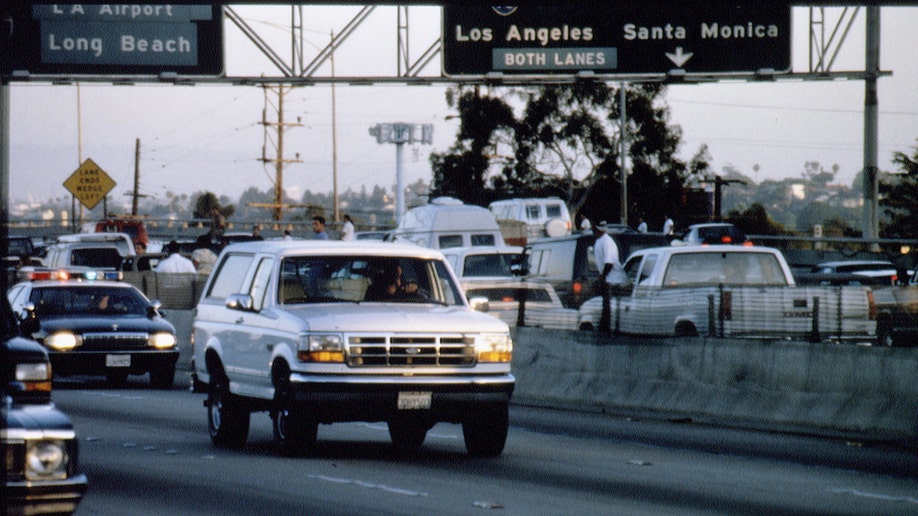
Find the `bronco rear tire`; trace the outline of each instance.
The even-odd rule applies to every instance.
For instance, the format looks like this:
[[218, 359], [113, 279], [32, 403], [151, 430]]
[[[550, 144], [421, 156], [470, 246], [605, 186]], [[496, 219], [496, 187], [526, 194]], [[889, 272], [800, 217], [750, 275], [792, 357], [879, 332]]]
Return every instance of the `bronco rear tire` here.
[[250, 414], [238, 397], [229, 392], [229, 382], [224, 372], [220, 370], [211, 373], [210, 381], [208, 388], [207, 408], [209, 433], [213, 444], [218, 447], [238, 449], [244, 447], [249, 432]]

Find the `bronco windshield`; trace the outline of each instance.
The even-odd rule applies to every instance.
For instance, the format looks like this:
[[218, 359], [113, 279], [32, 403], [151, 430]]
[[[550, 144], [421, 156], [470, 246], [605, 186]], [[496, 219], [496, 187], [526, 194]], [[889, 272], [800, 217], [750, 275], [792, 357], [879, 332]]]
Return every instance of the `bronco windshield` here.
[[278, 293], [278, 302], [282, 304], [345, 302], [430, 303], [445, 305], [463, 304], [462, 291], [452, 280], [444, 261], [409, 257], [327, 256], [284, 257], [282, 264]]

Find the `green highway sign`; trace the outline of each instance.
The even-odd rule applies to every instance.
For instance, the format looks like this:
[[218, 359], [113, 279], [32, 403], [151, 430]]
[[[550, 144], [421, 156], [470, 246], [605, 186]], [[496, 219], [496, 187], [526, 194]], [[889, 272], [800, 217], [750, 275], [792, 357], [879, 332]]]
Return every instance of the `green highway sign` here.
[[522, 5], [515, 7], [464, 6], [446, 5], [443, 9], [443, 72], [449, 76], [476, 76], [497, 72], [507, 74], [573, 74], [581, 72], [600, 74], [665, 74], [675, 69], [702, 74], [749, 72], [770, 69], [778, 73], [791, 70], [791, 7], [781, 3], [747, 3], [736, 5], [718, 2], [691, 2], [669, 0], [644, 4], [597, 3], [593, 5], [576, 4], [564, 7], [549, 5]]
[[9, 19], [9, 33], [0, 35], [0, 71], [5, 75], [16, 73], [40, 74], [107, 75], [158, 75], [164, 73], [195, 76], [216, 76], [224, 74], [222, 7], [214, 5], [95, 4], [32, 4], [24, 2], [20, 5], [0, 9]]

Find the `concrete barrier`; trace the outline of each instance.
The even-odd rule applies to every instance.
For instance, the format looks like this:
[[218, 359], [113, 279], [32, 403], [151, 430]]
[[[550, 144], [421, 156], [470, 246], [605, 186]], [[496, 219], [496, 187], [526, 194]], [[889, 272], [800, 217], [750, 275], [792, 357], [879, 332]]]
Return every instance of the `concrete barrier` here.
[[522, 328], [515, 329], [513, 370], [518, 380], [514, 399], [519, 403], [626, 414], [653, 414], [666, 418], [681, 418], [732, 425], [880, 439], [917, 439], [918, 431], [918, 354], [914, 349], [887, 348], [780, 341], [739, 340], [706, 338], [655, 339], [608, 336], [592, 332], [575, 332]]
[[[725, 425], [882, 440], [918, 440], [918, 348], [891, 348], [809, 343], [792, 341], [701, 338], [658, 339], [608, 336], [593, 332], [578, 332], [515, 327], [513, 371], [517, 379], [514, 403], [646, 417], [688, 419]], [[193, 310], [166, 309], [166, 318], [176, 326], [181, 352], [178, 367], [180, 371], [191, 371], [190, 339]]]

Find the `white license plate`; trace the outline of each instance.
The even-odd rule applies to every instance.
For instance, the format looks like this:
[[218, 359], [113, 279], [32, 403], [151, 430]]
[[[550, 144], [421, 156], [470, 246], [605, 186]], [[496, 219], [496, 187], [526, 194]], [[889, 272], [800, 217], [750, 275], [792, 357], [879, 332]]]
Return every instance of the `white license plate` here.
[[126, 367], [130, 367], [131, 363], [131, 356], [123, 354], [107, 354], [106, 357], [106, 367], [116, 367], [121, 368]]
[[432, 393], [430, 392], [399, 392], [398, 397], [397, 408], [400, 410], [417, 410], [430, 409]]

